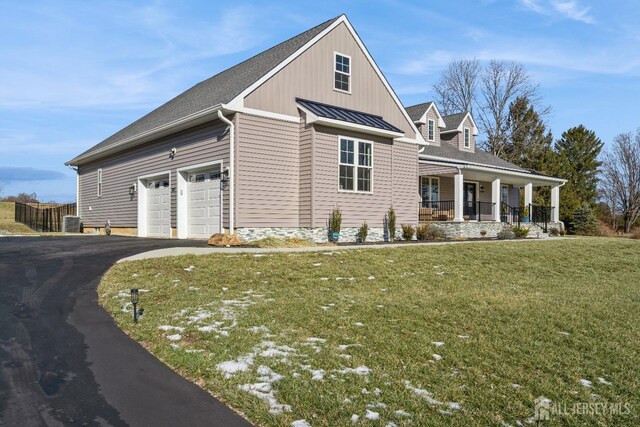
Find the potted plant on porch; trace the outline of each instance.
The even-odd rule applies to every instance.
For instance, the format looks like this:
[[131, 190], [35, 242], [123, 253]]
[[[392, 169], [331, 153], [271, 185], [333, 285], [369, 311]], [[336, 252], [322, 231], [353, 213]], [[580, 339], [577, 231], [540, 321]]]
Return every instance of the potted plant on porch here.
[[342, 211], [338, 208], [333, 208], [330, 219], [330, 224], [329, 229], [330, 227], [332, 241], [336, 242], [339, 240], [341, 228], [342, 216]]
[[530, 222], [530, 211], [529, 207], [525, 207], [522, 212], [523, 212], [523, 222], [527, 223]]

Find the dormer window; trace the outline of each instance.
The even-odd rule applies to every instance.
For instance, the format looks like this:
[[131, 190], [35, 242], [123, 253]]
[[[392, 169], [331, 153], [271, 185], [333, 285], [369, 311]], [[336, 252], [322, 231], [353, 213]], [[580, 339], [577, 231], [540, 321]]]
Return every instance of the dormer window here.
[[470, 133], [470, 129], [468, 128], [464, 128], [464, 148], [471, 148]]
[[427, 127], [427, 137], [429, 142], [434, 142], [435, 140], [435, 121], [432, 119], [428, 119]]
[[350, 56], [338, 53], [335, 53], [334, 81], [334, 90], [350, 93], [351, 60]]

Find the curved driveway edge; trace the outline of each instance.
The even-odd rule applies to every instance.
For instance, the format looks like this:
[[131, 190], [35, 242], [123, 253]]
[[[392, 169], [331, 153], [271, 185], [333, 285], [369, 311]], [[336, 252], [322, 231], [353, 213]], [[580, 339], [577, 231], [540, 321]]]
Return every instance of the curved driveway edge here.
[[199, 387], [178, 375], [120, 330], [109, 315], [98, 305], [96, 288], [103, 273], [123, 256], [165, 247], [206, 245], [206, 242], [128, 238], [115, 236], [92, 236], [79, 239], [74, 237], [20, 238], [4, 238], [0, 240], [0, 361], [0, 425], [46, 425], [179, 426], [250, 426], [248, 422]]

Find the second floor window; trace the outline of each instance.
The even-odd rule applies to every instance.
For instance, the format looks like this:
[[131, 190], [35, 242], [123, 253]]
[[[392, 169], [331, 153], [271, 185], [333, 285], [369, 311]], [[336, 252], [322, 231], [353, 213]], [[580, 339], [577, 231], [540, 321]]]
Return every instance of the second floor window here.
[[431, 119], [428, 119], [428, 128], [427, 133], [428, 141], [432, 141], [431, 142], [435, 141], [435, 121]]
[[350, 92], [351, 60], [349, 56], [337, 53], [335, 53], [334, 81], [334, 89], [346, 92]]
[[464, 128], [464, 147], [467, 148], [471, 148], [470, 133], [470, 129], [468, 128]]
[[345, 138], [340, 138], [339, 173], [339, 189], [343, 191], [372, 192], [372, 169], [373, 165], [372, 160], [372, 142], [361, 141]]

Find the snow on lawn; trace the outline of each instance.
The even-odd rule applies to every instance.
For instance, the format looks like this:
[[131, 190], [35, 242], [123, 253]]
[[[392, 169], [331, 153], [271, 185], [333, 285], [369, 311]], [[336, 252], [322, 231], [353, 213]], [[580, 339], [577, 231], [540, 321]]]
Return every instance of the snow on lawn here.
[[160, 330], [165, 331], [176, 330], [180, 332], [183, 332], [185, 328], [183, 327], [167, 325], [162, 325], [157, 328]]
[[230, 378], [234, 376], [237, 372], [245, 372], [250, 368], [254, 361], [252, 352], [250, 353], [239, 357], [235, 360], [222, 362], [216, 365], [216, 369], [223, 372], [225, 378]]
[[580, 379], [579, 381], [582, 386], [587, 387], [587, 388], [592, 386], [592, 382], [588, 380], [584, 379]]
[[437, 361], [442, 360], [443, 357], [441, 355], [437, 354], [434, 354], [432, 355], [433, 359]]
[[184, 271], [189, 272], [194, 271], [192, 270], [196, 267], [194, 265], [190, 265], [189, 267], [183, 269]]
[[366, 366], [362, 365], [355, 368], [345, 368], [341, 370], [337, 370], [336, 372], [343, 374], [367, 375], [371, 373], [371, 369]]
[[409, 380], [404, 382], [406, 388], [411, 391], [417, 396], [420, 397], [430, 404], [430, 405], [437, 406], [443, 405], [455, 410], [461, 410], [462, 408], [460, 404], [456, 402], [442, 402], [434, 399], [432, 393], [425, 389], [421, 389], [413, 386]]
[[442, 342], [436, 341], [431, 343], [437, 347], [445, 346], [443, 345], [446, 343]]
[[311, 425], [304, 419], [300, 419], [302, 420], [297, 420], [291, 423], [291, 427], [311, 427]]
[[606, 379], [602, 377], [598, 377], [597, 380], [598, 378], [599, 383], [606, 385], [611, 385], [611, 382], [607, 381]]
[[165, 337], [171, 341], [178, 341], [183, 337], [179, 334], [172, 334], [174, 335], [169, 335]]
[[377, 412], [372, 411], [368, 409], [367, 408], [364, 418], [365, 418], [372, 421], [379, 420], [380, 416], [381, 415]]

